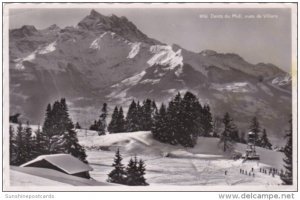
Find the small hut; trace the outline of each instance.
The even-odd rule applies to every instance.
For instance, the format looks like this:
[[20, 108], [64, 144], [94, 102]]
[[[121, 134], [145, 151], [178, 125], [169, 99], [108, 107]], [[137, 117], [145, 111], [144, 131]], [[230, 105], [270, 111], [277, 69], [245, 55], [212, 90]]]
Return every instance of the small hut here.
[[69, 154], [52, 154], [50, 155], [43, 155], [39, 156], [33, 160], [30, 161], [20, 166], [21, 167], [31, 167], [44, 168], [53, 169], [67, 174], [84, 178], [90, 178], [89, 171], [93, 170], [90, 166], [84, 163], [78, 159]]

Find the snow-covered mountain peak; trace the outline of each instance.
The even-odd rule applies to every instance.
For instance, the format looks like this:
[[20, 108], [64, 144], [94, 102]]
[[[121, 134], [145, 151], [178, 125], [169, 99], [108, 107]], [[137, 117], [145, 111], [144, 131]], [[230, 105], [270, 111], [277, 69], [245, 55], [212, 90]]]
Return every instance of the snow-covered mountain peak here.
[[78, 29], [87, 31], [98, 32], [109, 31], [114, 32], [128, 40], [132, 42], [144, 42], [152, 44], [160, 43], [158, 41], [149, 38], [143, 33], [130, 21], [125, 17], [119, 17], [115, 15], [107, 16], [105, 16], [99, 13], [94, 10], [92, 10], [88, 16], [87, 16], [77, 24]]

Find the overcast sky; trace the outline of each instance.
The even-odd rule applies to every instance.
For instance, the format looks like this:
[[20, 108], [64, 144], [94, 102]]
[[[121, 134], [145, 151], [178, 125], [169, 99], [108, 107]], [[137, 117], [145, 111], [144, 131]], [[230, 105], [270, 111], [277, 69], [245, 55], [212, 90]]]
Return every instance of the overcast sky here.
[[[289, 8], [263, 9], [225, 9], [183, 8], [162, 9], [154, 8], [143, 9], [139, 8], [131, 9], [93, 8], [98, 12], [105, 15], [109, 15], [114, 14], [118, 16], [125, 16], [136, 25], [139, 29], [150, 37], [154, 38], [162, 42], [170, 44], [177, 44], [187, 49], [195, 52], [199, 52], [205, 49], [210, 49], [222, 53], [236, 53], [242, 56], [246, 60], [254, 64], [261, 62], [272, 63], [289, 72], [291, 67], [291, 14]], [[91, 9], [11, 9], [9, 13], [9, 24], [10, 28], [18, 28], [24, 25], [33, 25], [39, 29], [45, 28], [56, 23], [59, 27], [74, 26], [82, 19], [88, 15]], [[256, 18], [249, 19], [245, 19], [246, 15], [252, 15]], [[212, 17], [216, 15], [223, 16], [223, 19]], [[225, 19], [226, 14], [228, 18]]]

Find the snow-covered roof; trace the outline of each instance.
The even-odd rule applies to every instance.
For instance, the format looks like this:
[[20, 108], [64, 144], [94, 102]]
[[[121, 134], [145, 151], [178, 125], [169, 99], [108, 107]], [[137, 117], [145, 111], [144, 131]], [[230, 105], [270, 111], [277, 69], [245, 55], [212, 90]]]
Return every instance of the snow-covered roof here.
[[69, 154], [52, 154], [50, 155], [43, 155], [39, 156], [33, 160], [30, 161], [20, 166], [20, 167], [24, 167], [29, 166], [34, 163], [40, 161], [45, 160], [69, 174], [74, 174], [82, 172], [94, 170], [90, 166], [84, 163], [78, 159]]

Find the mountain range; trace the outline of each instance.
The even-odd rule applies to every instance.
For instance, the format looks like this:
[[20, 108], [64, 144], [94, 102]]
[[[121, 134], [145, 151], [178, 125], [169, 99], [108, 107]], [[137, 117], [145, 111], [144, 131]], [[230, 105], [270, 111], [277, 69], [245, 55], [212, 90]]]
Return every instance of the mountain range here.
[[66, 96], [72, 118], [87, 127], [98, 116], [103, 102], [107, 102], [112, 107], [116, 105], [126, 107], [132, 99], [142, 100], [146, 98], [154, 99], [158, 102], [165, 102], [179, 92], [183, 93], [188, 90], [197, 94], [201, 103], [206, 103], [210, 104], [213, 115], [220, 118], [227, 112], [231, 113], [241, 130], [247, 131], [251, 117], [256, 115], [265, 129], [275, 138], [282, 138], [290, 114], [292, 110], [291, 76], [273, 64], [265, 63], [251, 64], [237, 54], [231, 53], [221, 53], [211, 50], [204, 50], [200, 52], [193, 52], [183, 48], [177, 44], [169, 45], [147, 36], [125, 17], [119, 17], [115, 15], [105, 16], [93, 10], [76, 25], [63, 28], [53, 25], [45, 29], [39, 30], [30, 25], [25, 25], [21, 28], [9, 30], [10, 113], [10, 114], [21, 113], [23, 118], [33, 123], [38, 123], [42, 124], [47, 103]]

